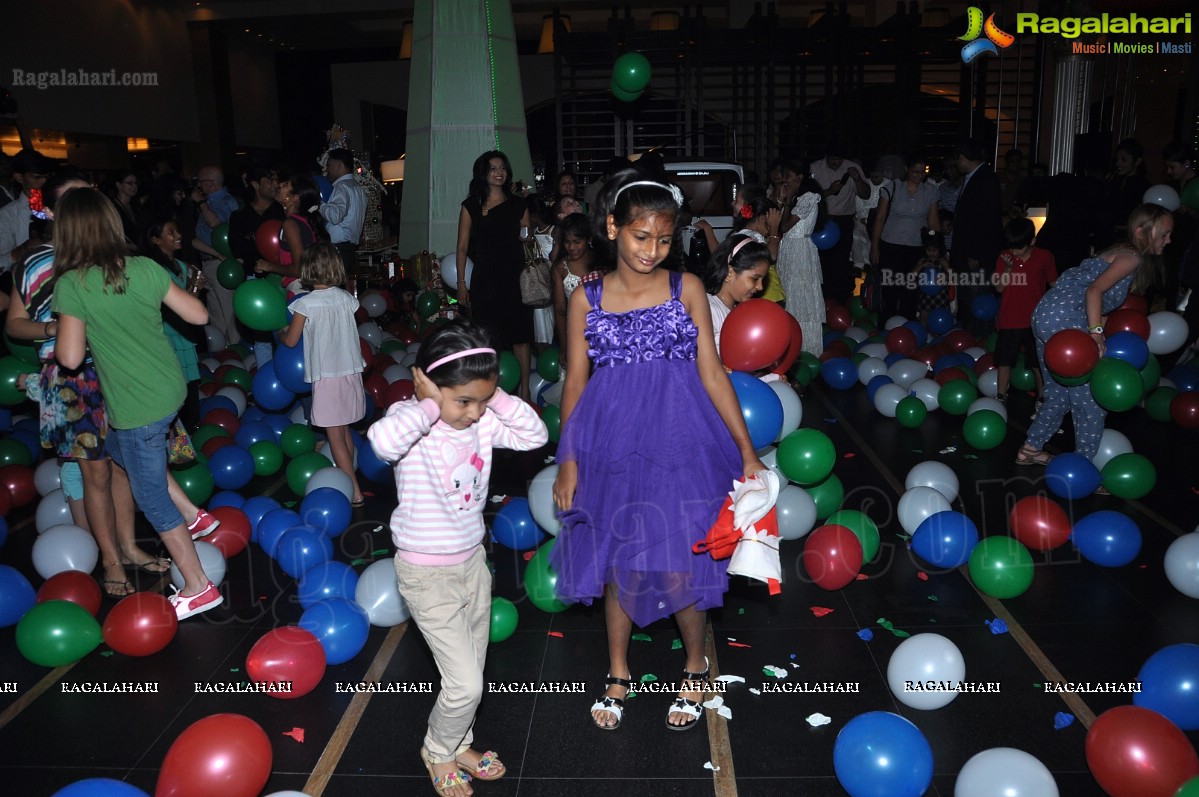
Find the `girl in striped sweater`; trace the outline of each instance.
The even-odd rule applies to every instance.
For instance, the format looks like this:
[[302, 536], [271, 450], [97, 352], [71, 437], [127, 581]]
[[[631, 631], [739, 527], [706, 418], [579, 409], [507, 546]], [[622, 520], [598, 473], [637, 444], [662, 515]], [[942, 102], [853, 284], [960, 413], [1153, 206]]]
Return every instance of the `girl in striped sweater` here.
[[463, 318], [438, 329], [421, 346], [413, 372], [416, 398], [391, 405], [383, 418], [371, 426], [367, 435], [378, 457], [394, 463], [399, 502], [389, 521], [397, 551], [395, 563], [399, 589], [437, 661], [443, 686], [431, 714], [421, 754], [437, 790], [447, 797], [467, 797], [469, 779], [495, 780], [506, 770], [493, 751], [481, 753], [472, 749], [472, 727], [483, 690], [483, 672], [489, 636], [492, 579], [483, 549], [484, 527], [482, 512], [487, 493], [494, 447], [530, 451], [547, 443], [547, 428], [530, 406], [498, 389], [498, 358], [484, 331]]

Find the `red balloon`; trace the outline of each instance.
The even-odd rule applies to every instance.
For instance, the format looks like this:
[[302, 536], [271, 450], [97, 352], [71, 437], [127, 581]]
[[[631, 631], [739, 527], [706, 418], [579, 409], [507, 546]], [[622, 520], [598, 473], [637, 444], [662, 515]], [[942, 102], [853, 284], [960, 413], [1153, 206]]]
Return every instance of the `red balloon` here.
[[92, 615], [97, 616], [101, 603], [101, 591], [97, 581], [88, 574], [75, 570], [67, 570], [59, 573], [46, 580], [36, 592], [37, 603], [53, 600], [66, 600], [81, 606]]
[[202, 424], [214, 424], [224, 429], [232, 436], [236, 434], [240, 426], [240, 421], [236, 413], [230, 410], [220, 407], [211, 410], [202, 417]]
[[280, 246], [282, 231], [282, 222], [277, 220], [267, 220], [260, 225], [256, 233], [256, 244], [258, 251], [265, 260], [275, 264], [279, 264], [281, 251]]
[[384, 405], [389, 407], [391, 405], [398, 402], [407, 400], [414, 397], [414, 384], [411, 380], [401, 379], [394, 382], [389, 385], [385, 394], [385, 400]]
[[354, 315], [355, 325], [364, 323], [370, 320], [370, 317], [366, 310], [360, 306], [355, 312]]
[[834, 301], [826, 300], [826, 323], [830, 329], [834, 331], [843, 332], [848, 329], [852, 324], [852, 315], [846, 307]]
[[35, 484], [33, 468], [18, 463], [0, 467], [0, 484], [7, 490], [11, 503], [12, 508], [16, 509], [32, 503], [38, 496]]
[[0, 517], [7, 517], [10, 513], [13, 507], [11, 496], [6, 489], [0, 489]]
[[911, 359], [922, 362], [931, 369], [934, 365], [936, 361], [941, 355], [936, 351], [930, 348], [917, 348], [910, 356]]
[[218, 450], [229, 445], [236, 445], [235, 441], [232, 437], [218, 436], [205, 441], [201, 447], [201, 453], [206, 457], [210, 457]]
[[[242, 359], [237, 352], [226, 349], [213, 355], [217, 360], [223, 363], [233, 361], [237, 361], [231, 365], [241, 368]], [[219, 380], [223, 373], [219, 368], [215, 375]]]
[[953, 367], [944, 369], [933, 377], [938, 385], [944, 386], [947, 383], [956, 379], [961, 379], [969, 381], [969, 377], [965, 371], [957, 367]]
[[213, 381], [200, 385], [199, 391], [206, 397], [210, 397], [225, 386], [215, 381]]
[[365, 338], [359, 337], [360, 350], [363, 360], [369, 362], [374, 355], [374, 353], [369, 342]]
[[209, 511], [220, 522], [220, 526], [203, 540], [218, 548], [227, 559], [243, 551], [251, 540], [252, 532], [250, 521], [242, 510], [231, 506], [221, 506]]
[[384, 378], [379, 374], [375, 373], [367, 377], [363, 382], [364, 387], [371, 396], [376, 406], [386, 406], [382, 403], [385, 401], [387, 392], [390, 386]]
[[771, 371], [779, 375], [786, 375], [801, 353], [802, 349], [802, 331], [797, 320], [788, 313], [787, 317], [790, 324], [790, 335], [788, 347], [781, 359]]
[[102, 628], [104, 642], [114, 650], [125, 655], [137, 657], [152, 655], [166, 647], [175, 635], [178, 625], [175, 609], [165, 597], [157, 593], [138, 592], [121, 599], [107, 615]]
[[291, 682], [291, 692], [273, 691], [267, 693], [279, 699], [289, 699], [301, 697], [317, 686], [323, 677], [326, 667], [326, 656], [319, 640], [310, 632], [297, 626], [286, 626], [269, 631], [254, 644], [247, 657], [247, 673], [251, 681], [258, 683], [272, 683]]
[[1013, 535], [1020, 543], [1033, 550], [1044, 551], [1053, 550], [1068, 541], [1072, 531], [1070, 520], [1061, 506], [1044, 496], [1027, 496], [1016, 502], [1009, 515], [1009, 527]]
[[1044, 355], [1045, 363], [1054, 374], [1068, 378], [1081, 377], [1091, 372], [1099, 360], [1098, 346], [1088, 333], [1078, 329], [1064, 329], [1052, 335], [1045, 344]]
[[826, 525], [818, 528], [807, 537], [802, 555], [804, 569], [815, 584], [823, 589], [833, 591], [843, 588], [855, 579], [862, 565], [863, 549], [858, 537], [848, 528], [838, 525]]
[[1179, 393], [1171, 400], [1170, 407], [1171, 416], [1175, 423], [1184, 428], [1192, 429], [1199, 428], [1199, 392], [1188, 391]]
[[946, 335], [943, 341], [944, 346], [949, 352], [956, 353], [961, 352], [975, 345], [975, 340], [968, 332], [962, 329], [955, 329]]
[[1127, 309], [1144, 314], [1148, 314], [1148, 302], [1146, 297], [1140, 295], [1128, 293], [1124, 302], [1117, 310]]
[[155, 790], [155, 797], [209, 797], [218, 793], [222, 797], [257, 797], [266, 785], [272, 771], [273, 754], [269, 738], [260, 725], [247, 717], [237, 714], [214, 714], [199, 720], [184, 730], [167, 751]]
[[1173, 723], [1157, 712], [1139, 706], [1119, 706], [1103, 713], [1095, 721], [1087, 733], [1085, 744], [1086, 760], [1093, 776], [1103, 790], [1112, 797], [1171, 797], [1184, 782], [1199, 774], [1199, 757], [1184, 733]]
[[726, 366], [735, 371], [754, 372], [771, 366], [783, 357], [790, 343], [790, 328], [789, 315], [777, 304], [765, 299], [750, 299], [735, 307], [725, 321], [721, 331], [721, 358]]
[[826, 360], [841, 357], [851, 357], [852, 353], [846, 343], [842, 340], [835, 340], [828, 345], [821, 354], [819, 358], [820, 362], [825, 362]]
[[909, 328], [900, 326], [894, 328], [887, 334], [885, 343], [888, 353], [899, 353], [909, 357], [915, 352], [917, 344], [917, 340], [913, 331]]
[[1122, 331], [1129, 331], [1133, 332], [1147, 341], [1150, 334], [1150, 326], [1146, 313], [1132, 309], [1118, 309], [1109, 315], [1104, 324], [1104, 335], [1108, 337]]
[[986, 352], [974, 363], [974, 370], [976, 374], [980, 376], [988, 370], [996, 367], [994, 363], [994, 356], [992, 352]]

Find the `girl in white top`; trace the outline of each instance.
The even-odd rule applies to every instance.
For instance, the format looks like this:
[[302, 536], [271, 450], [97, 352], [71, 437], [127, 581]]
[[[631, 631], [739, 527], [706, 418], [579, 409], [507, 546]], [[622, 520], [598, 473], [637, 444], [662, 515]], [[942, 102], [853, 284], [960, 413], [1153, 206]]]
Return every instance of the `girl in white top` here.
[[818, 250], [810, 238], [814, 229], [822, 227], [825, 215], [819, 188], [810, 178], [801, 178], [797, 192], [798, 196], [789, 212], [796, 220], [784, 234], [779, 246], [777, 267], [786, 295], [785, 309], [799, 322], [802, 334], [803, 350], [818, 357], [823, 350], [822, 325], [825, 320], [825, 309], [822, 291], [822, 273]]
[[340, 254], [331, 243], [323, 242], [305, 250], [300, 260], [301, 280], [310, 291], [296, 299], [289, 308], [293, 315], [290, 323], [279, 336], [284, 346], [295, 346], [303, 333], [305, 379], [312, 384], [312, 425], [324, 427], [336, 466], [348, 474], [353, 486], [352, 506], [362, 506], [363, 498], [353, 464], [353, 445], [349, 426], [365, 416], [365, 397], [362, 380], [363, 361], [354, 314], [359, 306], [357, 299], [340, 287], [347, 280]]
[[712, 324], [716, 342], [717, 353], [720, 354], [720, 335], [723, 324], [735, 306], [761, 293], [763, 289], [763, 281], [769, 269], [770, 257], [767, 245], [758, 234], [748, 230], [742, 230], [729, 235], [714, 252], [703, 279], [712, 315]]
[[554, 298], [555, 321], [559, 347], [559, 363], [562, 368], [566, 367], [567, 341], [567, 310], [572, 292], [581, 283], [582, 279], [595, 268], [591, 238], [591, 227], [588, 217], [582, 213], [572, 213], [563, 218], [558, 225], [562, 253], [554, 264], [552, 282]]

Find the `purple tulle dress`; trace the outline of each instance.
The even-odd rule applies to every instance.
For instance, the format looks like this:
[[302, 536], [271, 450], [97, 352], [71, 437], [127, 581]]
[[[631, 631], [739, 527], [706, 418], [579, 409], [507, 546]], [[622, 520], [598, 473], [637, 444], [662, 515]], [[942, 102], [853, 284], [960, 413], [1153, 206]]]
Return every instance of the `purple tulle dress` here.
[[561, 515], [562, 528], [549, 559], [557, 574], [557, 594], [564, 600], [589, 603], [602, 596], [605, 583], [617, 583], [622, 606], [637, 625], [644, 626], [690, 606], [703, 610], [721, 605], [727, 586], [727, 562], [692, 553], [692, 545], [706, 536], [742, 467], [740, 454], [701, 381], [696, 363], [698, 330], [680, 300], [682, 274], [670, 273], [671, 299], [660, 305], [616, 314], [601, 308], [603, 280], [595, 279], [582, 284], [590, 304], [586, 335], [595, 369], [561, 436], [558, 462], [577, 461], [578, 483], [572, 508]]

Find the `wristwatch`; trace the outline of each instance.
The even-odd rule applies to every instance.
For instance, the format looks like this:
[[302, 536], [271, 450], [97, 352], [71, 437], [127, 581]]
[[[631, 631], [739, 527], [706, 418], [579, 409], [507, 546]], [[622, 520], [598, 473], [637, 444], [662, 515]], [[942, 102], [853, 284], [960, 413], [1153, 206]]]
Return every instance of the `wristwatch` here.
[[1095, 333], [1102, 334], [1104, 331], [1104, 327], [1101, 325], [1097, 325], [1090, 328], [1089, 332], [1093, 334]]

